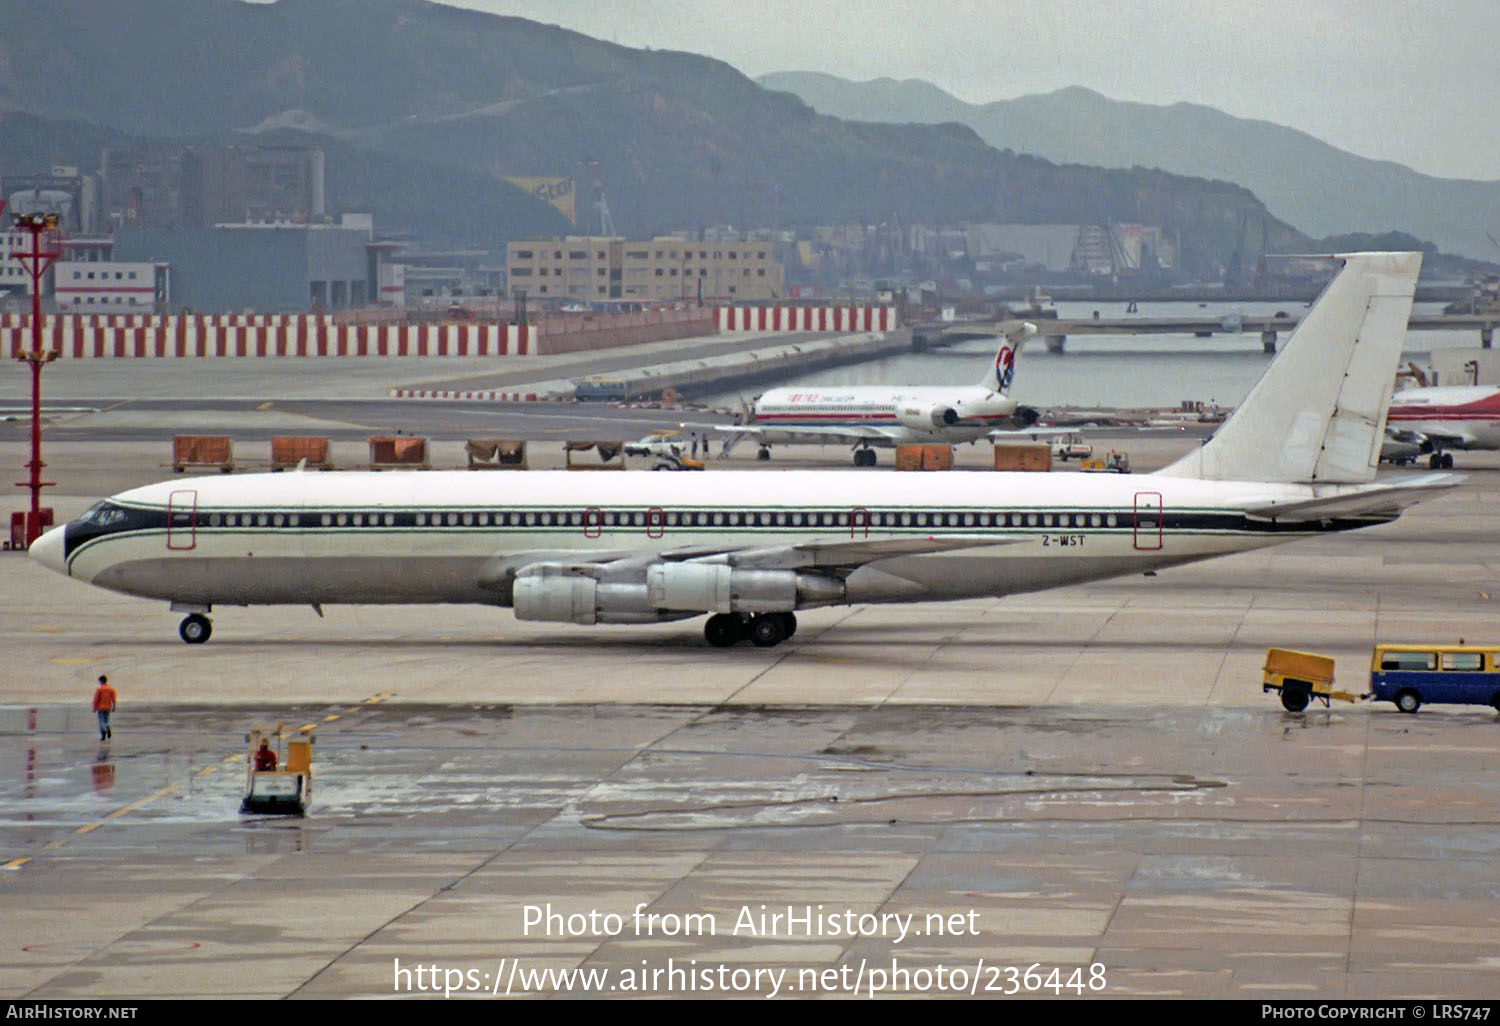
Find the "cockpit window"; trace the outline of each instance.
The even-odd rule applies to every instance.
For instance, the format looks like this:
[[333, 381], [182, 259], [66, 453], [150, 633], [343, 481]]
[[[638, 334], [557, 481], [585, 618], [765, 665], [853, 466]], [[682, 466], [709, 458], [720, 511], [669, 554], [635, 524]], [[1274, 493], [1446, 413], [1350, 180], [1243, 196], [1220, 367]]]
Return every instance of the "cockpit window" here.
[[69, 555], [79, 547], [97, 538], [143, 530], [159, 530], [166, 527], [166, 512], [162, 510], [152, 510], [120, 505], [108, 499], [96, 504], [75, 520], [66, 525], [65, 540], [65, 552]]
[[127, 511], [107, 501], [102, 501], [89, 509], [78, 518], [80, 522], [102, 528], [114, 527], [124, 524], [128, 518]]

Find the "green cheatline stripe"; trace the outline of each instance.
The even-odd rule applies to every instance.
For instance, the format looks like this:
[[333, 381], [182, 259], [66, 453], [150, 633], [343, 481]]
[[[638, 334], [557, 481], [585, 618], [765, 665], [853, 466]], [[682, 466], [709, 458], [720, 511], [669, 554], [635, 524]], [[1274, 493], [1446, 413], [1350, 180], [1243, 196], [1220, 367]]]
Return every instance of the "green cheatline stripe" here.
[[[436, 509], [443, 513], [488, 512], [574, 513], [605, 507], [573, 504], [562, 507], [555, 503], [531, 505], [517, 503], [465, 505], [404, 504], [396, 505], [335, 506], [239, 505], [232, 507], [199, 506], [191, 510], [179, 507], [117, 503], [120, 508], [165, 513], [172, 509], [179, 513], [193, 512], [198, 516], [233, 513], [237, 515], [291, 513], [314, 515], [343, 513], [430, 512]], [[672, 511], [696, 512], [815, 513], [843, 513], [854, 510], [882, 513], [924, 512], [928, 513], [1021, 514], [1052, 512], [1134, 515], [1137, 508], [1089, 505], [1055, 505], [1028, 507], [959, 505], [866, 505], [845, 503], [836, 505], [815, 505], [799, 506], [742, 504], [730, 509], [724, 506], [689, 504], [672, 507]], [[1171, 514], [1236, 515], [1223, 507], [1173, 506], [1167, 508]], [[659, 504], [609, 504], [609, 509], [643, 513], [653, 509], [669, 509]]]
[[[506, 534], [547, 532], [575, 538], [583, 531], [583, 525], [484, 525], [330, 526], [312, 525], [273, 527], [199, 527], [191, 529], [195, 534], [249, 537], [262, 533], [274, 536], [283, 531], [315, 531], [321, 535], [400, 536], [419, 531], [429, 535], [451, 534], [457, 537], [471, 537], [477, 532]], [[871, 526], [864, 534], [893, 535], [971, 534], [989, 532], [1001, 537], [1018, 533], [1040, 536], [1060, 533], [1112, 537], [1135, 535], [1136, 531], [1130, 524], [1113, 527], [1029, 526], [954, 527], [933, 525], [925, 526], [900, 527]], [[661, 525], [676, 534], [755, 533], [782, 535], [794, 532], [823, 534], [837, 540], [866, 540], [862, 537], [850, 538], [848, 526], [742, 525], [678, 525]], [[1163, 541], [1173, 538], [1222, 537], [1268, 538], [1327, 534], [1321, 527], [1286, 525], [1272, 531], [1229, 528], [1174, 528], [1166, 525], [1160, 533]], [[127, 538], [133, 540], [167, 535], [165, 528], [112, 533], [87, 540], [69, 555], [68, 568], [84, 552], [103, 543]], [[601, 532], [643, 532], [647, 525], [601, 525]], [[605, 533], [583, 536], [591, 541], [610, 540]], [[169, 552], [191, 552], [193, 547], [162, 550]], [[663, 536], [646, 537], [644, 541], [665, 541]], [[1148, 537], [1157, 534], [1152, 527], [1143, 531]], [[286, 558], [280, 554], [262, 558]], [[320, 556], [297, 556], [316, 560]], [[827, 537], [812, 540], [831, 540]]]

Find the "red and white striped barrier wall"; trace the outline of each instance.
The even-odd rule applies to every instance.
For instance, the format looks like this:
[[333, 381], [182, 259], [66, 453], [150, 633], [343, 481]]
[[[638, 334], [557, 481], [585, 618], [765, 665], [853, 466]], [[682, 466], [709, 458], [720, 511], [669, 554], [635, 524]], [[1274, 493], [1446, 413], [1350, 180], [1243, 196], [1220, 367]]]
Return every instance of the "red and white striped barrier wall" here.
[[896, 307], [883, 305], [856, 305], [852, 306], [788, 306], [716, 307], [717, 325], [722, 332], [762, 331], [817, 332], [837, 331], [844, 332], [885, 331], [895, 330], [899, 324]]
[[395, 387], [389, 390], [389, 395], [395, 398], [424, 399], [507, 401], [513, 402], [526, 401], [537, 401], [553, 397], [535, 392], [508, 392], [489, 390], [475, 391], [442, 390]]
[[[532, 326], [451, 322], [419, 324], [392, 323], [338, 324], [328, 315], [124, 315], [49, 315], [42, 317], [42, 346], [58, 351], [63, 358], [290, 357], [351, 357], [374, 356], [454, 357], [521, 356], [536, 353], [535, 335]], [[0, 346], [11, 359], [33, 345], [28, 315], [0, 315]]]

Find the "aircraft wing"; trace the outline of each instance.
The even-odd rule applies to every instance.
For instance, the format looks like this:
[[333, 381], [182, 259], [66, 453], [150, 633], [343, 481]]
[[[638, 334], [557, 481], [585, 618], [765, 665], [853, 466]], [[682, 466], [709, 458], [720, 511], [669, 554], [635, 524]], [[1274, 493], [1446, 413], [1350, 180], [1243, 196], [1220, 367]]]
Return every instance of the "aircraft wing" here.
[[725, 562], [739, 568], [768, 569], [852, 569], [867, 563], [898, 556], [924, 554], [978, 547], [1014, 544], [1026, 539], [1020, 536], [933, 535], [921, 537], [896, 537], [853, 539], [846, 541], [812, 541], [783, 546], [736, 550], [725, 553], [722, 559], [708, 559], [703, 561]]
[[1463, 480], [1462, 476], [1449, 474], [1436, 474], [1417, 477], [1398, 484], [1367, 487], [1354, 491], [1340, 491], [1327, 496], [1284, 503], [1270, 502], [1245, 508], [1246, 516], [1256, 519], [1278, 521], [1307, 521], [1349, 516], [1392, 514], [1439, 492], [1453, 488]]
[[801, 425], [793, 427], [768, 427], [756, 425], [713, 425], [708, 429], [726, 434], [726, 444], [731, 446], [744, 439], [772, 444], [843, 444], [854, 445], [862, 443], [883, 446], [891, 446], [896, 444], [900, 427], [842, 424], [825, 426], [813, 425]]
[[524, 567], [544, 562], [563, 564], [571, 574], [600, 577], [659, 562], [696, 562], [723, 563], [742, 569], [801, 569], [852, 570], [867, 563], [887, 558], [1019, 543], [1028, 539], [1021, 536], [948, 535], [876, 537], [834, 541], [816, 540], [783, 545], [738, 549], [704, 545], [664, 550], [535, 551], [498, 554], [486, 562], [479, 575], [479, 586], [491, 589], [507, 588], [509, 580]]
[[1034, 427], [993, 430], [985, 436], [986, 440], [995, 442], [1010, 441], [1039, 440], [1044, 437], [1054, 437], [1064, 435], [1081, 435], [1088, 431], [1086, 427], [1073, 426], [1069, 427]]
[[1425, 430], [1421, 432], [1414, 432], [1424, 439], [1440, 448], [1467, 448], [1475, 444], [1477, 440], [1474, 435], [1467, 433], [1448, 433]]

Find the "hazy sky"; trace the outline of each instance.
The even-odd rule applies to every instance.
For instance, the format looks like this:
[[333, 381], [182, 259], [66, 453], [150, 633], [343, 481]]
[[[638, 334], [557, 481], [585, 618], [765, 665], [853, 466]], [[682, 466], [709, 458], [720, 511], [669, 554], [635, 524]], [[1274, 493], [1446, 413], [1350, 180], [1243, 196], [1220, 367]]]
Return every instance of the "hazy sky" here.
[[880, 77], [925, 79], [966, 101], [980, 103], [1081, 84], [1116, 99], [1158, 104], [1193, 102], [1303, 130], [1340, 148], [1445, 177], [1500, 179], [1500, 134], [1495, 113], [1500, 93], [1500, 0], [1058, 0], [483, 0], [444, 0], [451, 3], [551, 23], [624, 45], [690, 51], [721, 59], [752, 77], [773, 71], [814, 70], [860, 81]]

